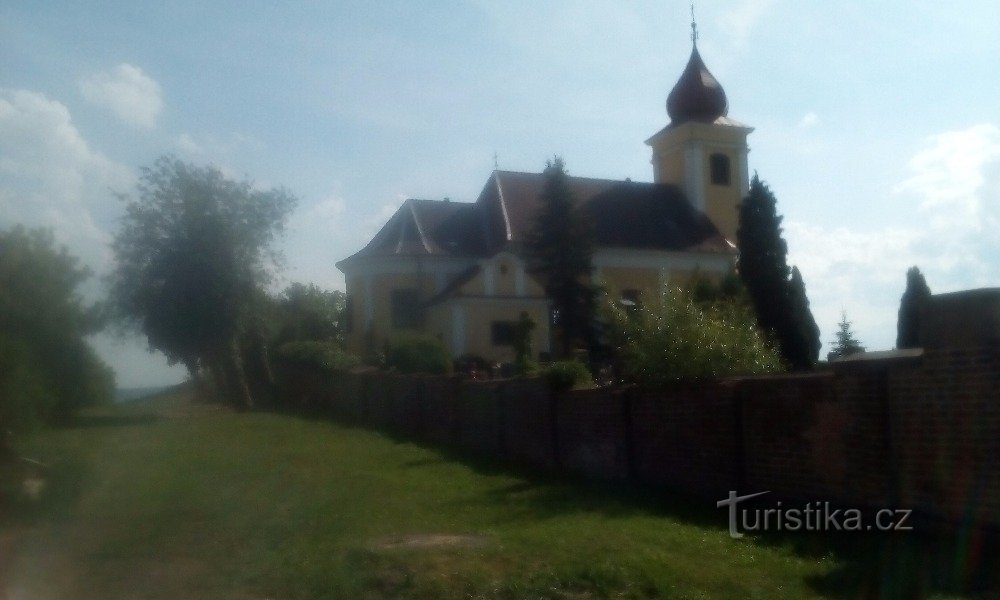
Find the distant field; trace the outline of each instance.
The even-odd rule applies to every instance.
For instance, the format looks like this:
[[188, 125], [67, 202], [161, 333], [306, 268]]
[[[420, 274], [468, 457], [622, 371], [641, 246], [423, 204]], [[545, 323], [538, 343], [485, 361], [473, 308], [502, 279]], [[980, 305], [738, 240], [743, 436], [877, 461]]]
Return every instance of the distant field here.
[[128, 402], [146, 398], [160, 394], [177, 388], [178, 386], [175, 385], [171, 386], [161, 386], [126, 388], [120, 388], [115, 391], [115, 403]]
[[493, 465], [463, 460], [367, 431], [275, 414], [238, 414], [189, 403], [182, 393], [84, 415], [78, 426], [37, 435], [24, 451], [53, 465], [41, 502], [0, 516], [0, 598], [49, 598], [786, 598], [837, 597], [910, 598], [927, 591], [947, 590], [955, 579], [943, 565], [955, 565], [947, 550], [874, 538], [729, 539], [722, 510], [636, 492], [531, 477]]

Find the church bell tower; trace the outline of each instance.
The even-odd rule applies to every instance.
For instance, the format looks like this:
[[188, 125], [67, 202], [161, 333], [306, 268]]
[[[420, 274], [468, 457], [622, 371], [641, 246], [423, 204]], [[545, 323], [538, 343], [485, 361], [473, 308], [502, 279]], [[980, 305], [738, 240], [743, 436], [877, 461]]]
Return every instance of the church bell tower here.
[[670, 123], [646, 141], [651, 147], [655, 182], [673, 184], [681, 188], [692, 205], [706, 214], [725, 237], [735, 244], [738, 225], [738, 205], [749, 192], [748, 153], [747, 137], [754, 129], [728, 117], [728, 100], [722, 87], [704, 64], [697, 47], [698, 36], [692, 10], [692, 51], [686, 67], [668, 96], [666, 105]]

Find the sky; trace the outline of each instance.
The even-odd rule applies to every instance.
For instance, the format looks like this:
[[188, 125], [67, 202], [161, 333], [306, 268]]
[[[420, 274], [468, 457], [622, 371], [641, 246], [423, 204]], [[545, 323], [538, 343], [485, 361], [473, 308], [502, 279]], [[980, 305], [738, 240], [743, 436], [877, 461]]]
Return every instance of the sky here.
[[[85, 286], [88, 298], [98, 299], [113, 257], [108, 246], [124, 208], [117, 196], [133, 192], [140, 168], [169, 153], [191, 163], [216, 165], [232, 178], [249, 178], [259, 187], [285, 186], [300, 199], [283, 245], [287, 265], [278, 287], [297, 280], [344, 290], [344, 278], [333, 264], [360, 248], [407, 197], [474, 201], [496, 163], [505, 170], [540, 171], [549, 157], [562, 156], [571, 175], [651, 181], [650, 151], [643, 141], [668, 123], [664, 102], [690, 55], [690, 6], [676, 0], [284, 2], [176, 0], [164, 3], [8, 0], [0, 5], [0, 229], [18, 223], [52, 228], [57, 238], [98, 275]], [[700, 53], [730, 98], [730, 116], [756, 128], [750, 137], [750, 168], [769, 184], [778, 200], [791, 262], [802, 271], [811, 305], [827, 347], [844, 310], [857, 336], [869, 349], [889, 349], [895, 342], [896, 316], [908, 266], [919, 265], [934, 293], [1000, 285], [1000, 26], [994, 2], [728, 0], [697, 3]], [[101, 334], [91, 341], [117, 372], [119, 387], [167, 384], [182, 380], [185, 371], [148, 352], [142, 337]]]

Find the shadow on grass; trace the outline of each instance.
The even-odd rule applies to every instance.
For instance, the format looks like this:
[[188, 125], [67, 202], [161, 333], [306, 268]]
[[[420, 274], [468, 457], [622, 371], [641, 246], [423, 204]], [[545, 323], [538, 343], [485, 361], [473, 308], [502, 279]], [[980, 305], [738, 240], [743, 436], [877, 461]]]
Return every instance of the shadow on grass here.
[[[906, 600], [934, 597], [1000, 598], [1000, 540], [997, 532], [932, 522], [916, 522], [914, 532], [769, 532], [747, 536], [747, 540], [762, 547], [784, 548], [809, 561], [829, 560], [834, 566], [824, 574], [807, 578], [806, 583], [819, 597]], [[415, 444], [434, 450], [438, 456], [404, 463], [406, 469], [435, 468], [450, 461], [461, 464], [482, 476], [514, 476], [520, 480], [485, 492], [471, 501], [491, 510], [502, 522], [535, 521], [584, 512], [616, 517], [645, 516], [660, 517], [724, 534], [728, 529], [727, 514], [714, 500], [644, 487], [625, 482], [597, 482], [567, 473], [535, 469], [493, 457], [419, 441], [411, 436], [382, 430], [377, 433], [399, 443]], [[319, 417], [346, 428], [372, 432], [372, 427], [318, 415], [299, 415], [309, 419]], [[467, 497], [461, 504], [468, 506]]]
[[[806, 582], [817, 594], [826, 597], [889, 600], [917, 599], [938, 596], [977, 598], [1000, 598], [1000, 536], [998, 532], [922, 519], [914, 522], [914, 532], [767, 532], [747, 537], [757, 545], [788, 548], [797, 555], [810, 560], [830, 559], [838, 566], [826, 574], [809, 578]], [[537, 470], [465, 452], [434, 447], [441, 459], [460, 463], [483, 475], [514, 475], [521, 480], [482, 494], [479, 500], [483, 507], [497, 507], [504, 521], [526, 521], [553, 518], [579, 512], [598, 513], [611, 517], [648, 516], [660, 517], [720, 532], [728, 532], [727, 513], [709, 499], [649, 488], [625, 482], [597, 482], [568, 474]], [[432, 466], [441, 462], [435, 459], [412, 462], [409, 467]], [[390, 436], [401, 442], [412, 442], [402, 436]]]
[[163, 418], [158, 415], [146, 412], [129, 414], [115, 413], [104, 413], [84, 414], [78, 415], [69, 422], [63, 425], [64, 428], [91, 428], [114, 427], [122, 427], [148, 425], [158, 422]]
[[817, 559], [827, 556], [835, 560], [838, 566], [826, 575], [809, 578], [808, 583], [819, 594], [835, 598], [914, 599], [938, 596], [980, 598], [1000, 598], [1000, 545], [995, 532], [980, 530], [974, 533], [961, 531], [928, 521], [913, 531], [874, 532], [768, 533], [754, 536], [754, 542], [763, 545], [790, 547], [797, 555]]

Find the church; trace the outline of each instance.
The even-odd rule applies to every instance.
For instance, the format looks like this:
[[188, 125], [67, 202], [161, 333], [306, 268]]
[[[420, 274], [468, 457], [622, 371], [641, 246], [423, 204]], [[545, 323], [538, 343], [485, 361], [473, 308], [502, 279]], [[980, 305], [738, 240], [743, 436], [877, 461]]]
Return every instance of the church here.
[[[453, 358], [473, 354], [494, 363], [513, 361], [514, 324], [524, 313], [536, 323], [531, 346], [537, 354], [547, 354], [551, 349], [550, 302], [543, 287], [526, 268], [524, 246], [539, 206], [544, 183], [542, 174], [496, 170], [488, 177], [475, 203], [408, 198], [365, 247], [336, 265], [345, 275], [347, 295], [346, 349], [362, 355], [406, 332], [418, 331], [441, 339]], [[734, 265], [739, 201], [748, 194], [747, 137], [754, 129], [729, 117], [727, 95], [701, 59], [693, 22], [692, 49], [689, 61], [667, 98], [668, 124], [644, 142], [652, 148], [653, 183], [569, 176], [568, 182], [575, 199], [593, 220], [596, 235], [591, 280], [628, 302], [655, 296], [665, 283], [682, 283], [695, 272], [722, 276]]]

